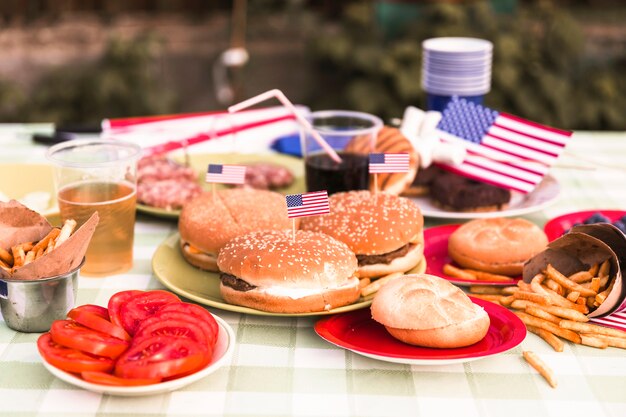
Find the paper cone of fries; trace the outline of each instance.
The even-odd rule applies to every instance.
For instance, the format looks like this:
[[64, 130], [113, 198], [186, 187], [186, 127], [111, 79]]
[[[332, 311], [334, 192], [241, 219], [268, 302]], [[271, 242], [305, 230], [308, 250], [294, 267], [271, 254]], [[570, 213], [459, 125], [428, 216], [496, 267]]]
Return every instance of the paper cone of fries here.
[[[10, 271], [0, 267], [0, 278], [15, 280], [34, 280], [62, 275], [78, 267], [81, 263], [98, 222], [98, 214], [94, 213], [83, 225], [71, 234], [65, 233], [62, 229], [52, 235], [64, 234], [62, 242], [59, 241], [44, 253], [40, 252], [36, 258], [22, 266], [16, 266]], [[17, 245], [32, 242], [33, 247], [43, 240], [51, 238], [50, 233], [54, 229], [44, 217], [16, 201], [12, 200], [7, 203], [0, 203], [0, 248], [10, 253], [12, 248]]]
[[550, 243], [546, 249], [532, 258], [524, 264], [523, 276], [524, 282], [530, 282], [535, 275], [544, 271], [549, 263], [566, 277], [578, 272], [588, 270], [594, 265], [608, 260], [610, 265], [609, 274], [609, 282], [613, 282], [612, 288], [608, 288], [606, 298], [599, 306], [593, 307], [587, 316], [591, 318], [605, 317], [615, 312], [626, 310], [626, 288], [622, 279], [622, 269], [626, 264], [626, 236], [615, 227], [609, 224], [597, 224], [576, 226], [568, 233]]

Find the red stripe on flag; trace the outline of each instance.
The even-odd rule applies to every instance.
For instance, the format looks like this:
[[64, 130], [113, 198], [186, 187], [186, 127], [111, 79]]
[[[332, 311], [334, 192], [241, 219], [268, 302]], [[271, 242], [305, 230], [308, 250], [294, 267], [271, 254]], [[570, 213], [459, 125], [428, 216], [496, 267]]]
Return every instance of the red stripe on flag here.
[[502, 188], [511, 189], [525, 194], [529, 192], [528, 191], [514, 186], [506, 185], [500, 183], [486, 178], [469, 173], [463, 170], [450, 165], [436, 164], [441, 168], [450, 172], [481, 182], [485, 183]]
[[[544, 172], [534, 169], [531, 166], [513, 163], [514, 162], [505, 161], [505, 158], [501, 158], [504, 160], [499, 160], [490, 156], [488, 156], [483, 153], [478, 152], [469, 150], [467, 150], [467, 155], [472, 155], [489, 160], [498, 162], [500, 164], [505, 165], [525, 171], [529, 173], [543, 176]], [[539, 160], [536, 163], [544, 165]]]
[[544, 125], [528, 120], [506, 113], [499, 112], [499, 117], [505, 117], [515, 121], [521, 123], [540, 129], [552, 132], [567, 137], [571, 137], [572, 132]]
[[496, 135], [492, 133], [488, 133], [487, 136], [490, 136], [496, 139], [498, 139], [514, 145], [544, 154], [553, 157], [558, 157], [558, 153], [554, 153], [540, 148], [534, 147], [524, 143], [522, 143], [513, 139], [507, 138], [500, 135]]
[[540, 181], [533, 181], [522, 178], [518, 176], [513, 175], [510, 173], [499, 171], [488, 166], [484, 165], [471, 161], [466, 160], [463, 164], [465, 164], [473, 166], [492, 172], [505, 176], [515, 179], [519, 181], [527, 183], [533, 185], [537, 184]]

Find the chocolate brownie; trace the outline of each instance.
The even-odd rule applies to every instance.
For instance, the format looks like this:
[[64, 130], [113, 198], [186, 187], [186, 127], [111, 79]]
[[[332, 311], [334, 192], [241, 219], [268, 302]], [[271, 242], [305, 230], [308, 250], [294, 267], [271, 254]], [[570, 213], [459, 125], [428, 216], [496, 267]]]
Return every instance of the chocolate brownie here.
[[430, 189], [430, 194], [435, 203], [446, 209], [457, 211], [487, 211], [500, 210], [510, 202], [511, 192], [505, 189], [481, 182], [476, 181], [451, 173], [442, 170], [435, 178], [432, 183]]

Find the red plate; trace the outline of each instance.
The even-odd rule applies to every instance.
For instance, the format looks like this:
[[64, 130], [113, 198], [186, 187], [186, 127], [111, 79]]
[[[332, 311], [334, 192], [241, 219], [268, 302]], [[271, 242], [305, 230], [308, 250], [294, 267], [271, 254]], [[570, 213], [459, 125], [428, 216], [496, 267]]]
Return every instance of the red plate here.
[[382, 325], [372, 319], [370, 309], [363, 309], [324, 318], [315, 324], [315, 330], [319, 336], [331, 343], [359, 354], [376, 359], [391, 362], [420, 365], [440, 365], [445, 364], [467, 362], [498, 354], [513, 348], [521, 343], [526, 335], [526, 328], [519, 318], [505, 308], [490, 302], [478, 299], [472, 298], [473, 302], [483, 307], [488, 314], [491, 322], [487, 335], [480, 341], [467, 347], [450, 349], [442, 349], [419, 347], [406, 344], [392, 337]]
[[454, 264], [448, 253], [448, 242], [449, 236], [461, 225], [457, 224], [432, 227], [424, 230], [424, 238], [425, 244], [424, 251], [424, 255], [427, 265], [425, 273], [435, 275], [443, 278], [457, 285], [461, 285], [465, 286], [472, 285], [484, 285], [507, 286], [514, 285], [522, 277], [516, 278], [512, 278], [515, 282], [489, 281], [467, 280], [448, 276], [443, 273], [443, 268], [446, 263]]
[[565, 214], [552, 219], [544, 225], [544, 230], [549, 240], [552, 241], [562, 236], [563, 234], [577, 223], [581, 223], [595, 213], [600, 213], [607, 217], [612, 221], [617, 220], [626, 214], [626, 211], [620, 210], [598, 210], [596, 209]]

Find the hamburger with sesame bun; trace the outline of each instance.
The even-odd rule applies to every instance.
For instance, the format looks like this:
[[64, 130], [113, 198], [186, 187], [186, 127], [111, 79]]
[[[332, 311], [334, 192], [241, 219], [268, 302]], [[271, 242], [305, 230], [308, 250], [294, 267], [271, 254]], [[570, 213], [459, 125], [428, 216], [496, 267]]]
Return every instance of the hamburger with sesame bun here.
[[271, 191], [239, 188], [219, 190], [214, 193], [206, 192], [198, 196], [184, 205], [181, 211], [178, 226], [180, 234], [180, 243], [183, 256], [191, 264], [205, 270], [218, 271], [217, 264], [217, 256], [221, 247], [234, 237], [254, 231], [263, 230], [275, 230], [292, 229], [291, 221], [287, 216], [287, 211], [283, 195]]
[[298, 313], [321, 312], [353, 303], [359, 298], [359, 280], [355, 275], [357, 268], [357, 259], [353, 252], [343, 243], [323, 234], [307, 231], [297, 231], [294, 239], [292, 231], [259, 231], [236, 237], [230, 241], [220, 250], [217, 263], [221, 273], [220, 293], [226, 302], [259, 310], [278, 313]]
[[375, 278], [398, 272], [407, 272], [423, 261], [423, 217], [418, 206], [408, 199], [385, 193], [374, 194], [368, 191], [352, 191], [333, 194], [329, 199], [330, 215], [304, 218], [301, 224], [301, 229], [324, 233], [345, 243], [357, 256], [359, 268], [358, 273], [361, 278]]

